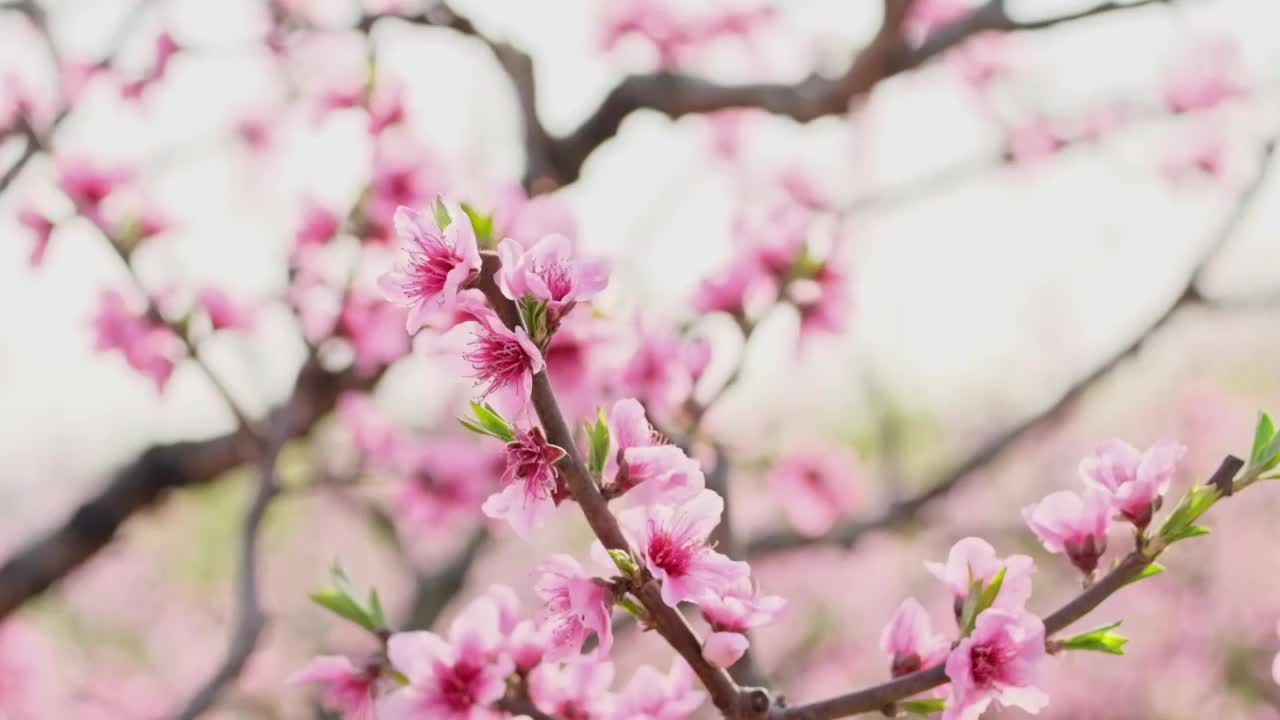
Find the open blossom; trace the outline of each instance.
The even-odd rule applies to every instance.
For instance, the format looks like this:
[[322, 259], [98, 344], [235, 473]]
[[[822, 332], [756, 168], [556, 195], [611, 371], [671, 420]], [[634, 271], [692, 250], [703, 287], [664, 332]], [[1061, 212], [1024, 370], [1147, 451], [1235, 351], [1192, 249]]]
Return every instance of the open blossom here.
[[411, 335], [421, 328], [432, 311], [451, 308], [456, 302], [458, 292], [479, 273], [481, 261], [473, 228], [469, 218], [460, 210], [449, 209], [451, 220], [443, 230], [439, 227], [433, 214], [420, 213], [407, 207], [396, 208], [394, 217], [396, 232], [401, 242], [401, 254], [394, 269], [379, 278], [379, 285], [388, 301], [410, 310], [405, 325]]
[[534, 529], [541, 527], [550, 513], [568, 494], [555, 463], [566, 455], [565, 450], [547, 441], [540, 428], [535, 428], [517, 431], [516, 439], [506, 445], [506, 467], [501, 477], [503, 488], [485, 501], [482, 510], [488, 517], [506, 520], [521, 537], [527, 539]]
[[208, 316], [213, 328], [217, 330], [250, 330], [253, 326], [253, 317], [250, 311], [236, 303], [222, 289], [215, 286], [207, 286], [200, 291], [197, 300]]
[[890, 658], [892, 676], [897, 677], [935, 666], [943, 662], [950, 650], [950, 642], [943, 636], [934, 632], [927, 611], [913, 598], [907, 598], [899, 605], [890, 621], [883, 630], [880, 639], [880, 647]]
[[981, 614], [971, 635], [960, 642], [947, 658], [945, 670], [951, 682], [952, 696], [943, 715], [943, 720], [977, 720], [993, 701], [1004, 707], [1015, 706], [1035, 715], [1048, 704], [1048, 695], [1034, 684], [1039, 662], [1045, 654], [1044, 641], [1044, 627], [1040, 619], [1028, 613], [991, 609]]
[[580, 720], [608, 720], [614, 717], [613, 712], [616, 697], [609, 691], [614, 677], [614, 668], [611, 662], [602, 660], [599, 652], [574, 658], [566, 663], [542, 664], [529, 676], [529, 694], [536, 706], [553, 717]]
[[368, 95], [368, 130], [371, 135], [376, 135], [391, 127], [402, 123], [405, 117], [404, 94], [403, 85], [397, 82], [387, 81], [379, 81]]
[[1110, 441], [1100, 446], [1093, 454], [1080, 462], [1079, 471], [1086, 484], [1098, 487], [1108, 493], [1115, 508], [1138, 528], [1146, 528], [1160, 504], [1171, 483], [1178, 464], [1186, 453], [1186, 447], [1168, 440], [1157, 443], [1143, 453], [1121, 441]]
[[153, 323], [141, 312], [134, 309], [120, 292], [113, 290], [104, 290], [100, 296], [98, 312], [94, 319], [96, 335], [95, 350], [117, 350], [121, 352], [129, 365], [152, 379], [158, 390], [162, 391], [167, 384], [177, 360], [186, 351], [182, 340], [168, 327]]
[[346, 301], [341, 310], [337, 328], [338, 334], [348, 340], [354, 353], [354, 367], [357, 373], [366, 377], [402, 358], [411, 350], [411, 339], [404, 331], [406, 313], [403, 308], [388, 303], [364, 291], [353, 290], [346, 295]]
[[712, 490], [703, 490], [693, 498], [677, 506], [651, 505], [626, 511], [619, 518], [623, 526], [632, 536], [634, 546], [648, 570], [660, 581], [663, 601], [674, 607], [684, 601], [699, 602], [707, 596], [719, 593], [750, 575], [748, 563], [733, 560], [714, 550], [708, 543], [709, 536], [720, 521], [723, 510], [723, 499]]
[[612, 645], [612, 625], [609, 594], [582, 567], [573, 557], [558, 553], [539, 566], [539, 576], [534, 589], [545, 604], [547, 618], [546, 625], [550, 632], [550, 644], [546, 654], [547, 659], [558, 659], [577, 653], [588, 636], [593, 633], [597, 635], [599, 652], [607, 654]]
[[847, 452], [833, 448], [812, 448], [798, 450], [788, 453], [775, 464], [769, 475], [770, 488], [793, 527], [802, 534], [812, 537], [818, 536], [830, 530], [839, 518], [853, 509], [856, 500], [854, 468], [855, 459]]
[[602, 259], [580, 260], [571, 258], [570, 240], [561, 235], [550, 235], [540, 240], [527, 250], [514, 240], [505, 239], [497, 246], [501, 265], [496, 280], [504, 295], [517, 302], [527, 298], [547, 303], [550, 317], [549, 322], [553, 327], [577, 302], [591, 299], [607, 286], [609, 274], [608, 263]]
[[648, 407], [661, 415], [670, 412], [688, 399], [694, 388], [696, 378], [688, 363], [687, 339], [668, 324], [658, 321], [643, 320], [636, 329], [634, 350], [621, 372], [621, 393], [640, 399]]
[[685, 720], [705, 702], [705, 693], [696, 688], [696, 678], [686, 662], [677, 656], [673, 661], [670, 671], [664, 676], [648, 665], [639, 668], [619, 694], [617, 711], [613, 717], [617, 720]]
[[366, 669], [357, 668], [346, 656], [322, 656], [316, 658], [303, 669], [290, 677], [290, 683], [316, 683], [324, 686], [323, 703], [331, 709], [341, 712], [346, 720], [376, 720], [375, 694], [379, 675], [377, 663]]
[[101, 205], [106, 199], [131, 177], [131, 173], [122, 169], [101, 167], [85, 159], [77, 157], [64, 157], [57, 161], [61, 189], [69, 197], [79, 210], [95, 221], [101, 220], [100, 210]]
[[951, 549], [945, 564], [926, 562], [926, 569], [944, 583], [953, 594], [958, 609], [968, 596], [971, 582], [978, 581], [989, 583], [1003, 568], [1006, 573], [993, 607], [1018, 612], [1024, 607], [1032, 592], [1031, 577], [1035, 570], [1034, 560], [1025, 555], [1012, 555], [1004, 559], [999, 558], [991, 545], [980, 538], [968, 537], [957, 542]]
[[754, 256], [744, 255], [738, 257], [724, 270], [703, 280], [693, 298], [694, 308], [701, 312], [725, 312], [735, 316], [746, 316], [758, 303], [754, 301], [775, 286], [772, 276], [767, 272]]
[[1079, 570], [1088, 575], [1096, 569], [1100, 556], [1105, 552], [1111, 511], [1110, 501], [1106, 492], [1096, 487], [1088, 487], [1082, 495], [1069, 491], [1054, 492], [1039, 503], [1023, 509], [1023, 516], [1027, 524], [1042, 542], [1046, 550], [1052, 553], [1064, 553]]
[[532, 390], [533, 375], [544, 370], [544, 361], [539, 350], [521, 326], [512, 330], [506, 327], [498, 316], [482, 302], [468, 298], [460, 307], [474, 322], [474, 335], [463, 357], [473, 368], [477, 385], [483, 387], [482, 397], [501, 392], [510, 400], [513, 414], [519, 416], [526, 410]]
[[623, 498], [631, 505], [644, 505], [662, 502], [676, 504], [697, 495], [705, 486], [705, 478], [698, 463], [686, 455], [682, 449], [661, 440], [648, 422], [643, 406], [632, 397], [615, 402], [609, 414], [610, 440], [613, 449], [606, 465], [606, 475], [612, 476], [614, 484], [626, 493]]
[[511, 660], [498, 653], [501, 641], [498, 625], [498, 609], [490, 597], [481, 597], [471, 603], [451, 625], [448, 641], [433, 633], [424, 631], [393, 634], [387, 644], [387, 654], [394, 667], [408, 679], [409, 684], [385, 697], [379, 708], [379, 720], [479, 720], [487, 717], [490, 706], [503, 697], [506, 689], [505, 679], [514, 667]]
[[704, 618], [715, 631], [706, 638], [703, 645], [703, 657], [719, 667], [729, 667], [742, 657], [749, 645], [745, 632], [750, 629], [771, 623], [786, 605], [785, 600], [777, 596], [760, 597], [757, 589], [749, 578], [743, 578], [718, 593], [709, 594], [702, 599], [700, 606]]
[[29, 258], [29, 263], [32, 268], [42, 265], [55, 224], [43, 213], [31, 206], [24, 206], [18, 213], [17, 218], [19, 223], [28, 229], [32, 234], [34, 241]]

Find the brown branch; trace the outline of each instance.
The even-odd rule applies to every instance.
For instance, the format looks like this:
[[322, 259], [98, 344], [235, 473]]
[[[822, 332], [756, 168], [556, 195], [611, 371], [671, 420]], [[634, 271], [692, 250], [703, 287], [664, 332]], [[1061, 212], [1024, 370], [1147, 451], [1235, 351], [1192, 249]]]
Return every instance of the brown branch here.
[[[98, 493], [82, 502], [61, 526], [17, 550], [0, 567], [0, 620], [69, 574], [110, 543], [119, 527], [131, 517], [161, 501], [171, 490], [208, 484], [251, 457], [238, 431], [205, 440], [180, 442], [153, 446], [141, 453], [138, 458], [116, 471], [111, 481]], [[375, 378], [359, 379], [350, 371], [334, 375], [312, 361], [299, 370], [289, 404], [269, 414], [268, 424], [284, 423], [289, 437], [304, 435], [319, 418], [331, 412], [341, 392], [371, 386]]]
[[281, 426], [270, 441], [270, 447], [264, 448], [258, 463], [258, 474], [256, 491], [245, 516], [241, 537], [237, 591], [238, 603], [237, 617], [224, 658], [211, 675], [174, 716], [176, 720], [194, 720], [214, 706], [223, 692], [235, 683], [255, 650], [267, 622], [267, 616], [261, 605], [259, 589], [259, 546], [262, 524], [271, 503], [279, 491], [276, 473], [276, 466], [280, 447], [286, 437]]
[[[632, 591], [648, 612], [651, 625], [690, 666], [708, 691], [714, 704], [727, 718], [751, 717], [749, 708], [755, 705], [760, 713], [768, 709], [768, 695], [758, 688], [740, 689], [725, 669], [713, 666], [702, 657], [701, 644], [681, 612], [663, 602], [657, 582], [650, 578]], [[585, 465], [573, 439], [573, 435], [562, 414], [545, 370], [533, 376], [532, 402], [548, 440], [567, 452], [557, 465], [592, 531], [605, 547], [631, 553], [631, 548], [616, 519], [608, 507], [608, 502]], [[518, 313], [514, 304], [501, 293], [494, 278], [500, 265], [497, 256], [491, 252], [484, 252], [482, 273], [476, 283], [505, 324], [514, 328], [518, 323]]]
[[469, 572], [480, 553], [491, 537], [486, 526], [482, 526], [474, 530], [461, 550], [444, 566], [431, 573], [419, 575], [404, 627], [411, 629], [430, 629], [440, 614], [462, 588]]
[[1003, 458], [1021, 439], [1034, 432], [1051, 425], [1067, 413], [1078, 399], [1127, 359], [1134, 355], [1184, 308], [1203, 301], [1198, 288], [1206, 271], [1235, 233], [1269, 174], [1278, 142], [1273, 138], [1262, 146], [1259, 170], [1240, 194], [1233, 208], [1208, 244], [1172, 303], [1127, 343], [1087, 374], [1076, 381], [1052, 404], [995, 437], [920, 493], [905, 500], [893, 503], [878, 516], [845, 523], [818, 537], [806, 537], [784, 530], [767, 533], [748, 541], [747, 556], [757, 556], [820, 544], [833, 544], [849, 548], [868, 533], [912, 523], [920, 511], [934, 500], [954, 489], [980, 469]]
[[[894, 703], [948, 682], [944, 666], [940, 665], [902, 677], [883, 684], [816, 702], [789, 708], [777, 707], [769, 715], [769, 720], [830, 720], [865, 713], [878, 712], [892, 707]], [[1095, 609], [1107, 599], [1134, 580], [1164, 549], [1164, 545], [1146, 550], [1135, 550], [1125, 557], [1105, 576], [1055, 611], [1044, 618], [1046, 638], [1065, 629]], [[1233, 477], [1243, 464], [1238, 458], [1227, 455], [1214, 475], [1227, 474]]]

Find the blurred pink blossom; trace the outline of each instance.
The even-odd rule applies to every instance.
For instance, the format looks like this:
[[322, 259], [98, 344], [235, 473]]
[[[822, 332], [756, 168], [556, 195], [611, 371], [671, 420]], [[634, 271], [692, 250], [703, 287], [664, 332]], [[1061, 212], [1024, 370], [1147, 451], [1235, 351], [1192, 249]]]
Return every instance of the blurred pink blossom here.
[[880, 635], [880, 648], [890, 657], [892, 677], [897, 677], [935, 666], [943, 662], [950, 651], [951, 644], [946, 637], [934, 632], [927, 611], [913, 598], [906, 598], [898, 607]]
[[854, 509], [857, 498], [854, 469], [856, 461], [848, 451], [829, 447], [812, 447], [794, 450], [786, 454], [775, 463], [769, 474], [770, 489], [791, 524], [798, 532], [811, 537], [819, 536], [831, 529], [839, 518]]
[[366, 669], [358, 669], [349, 658], [342, 656], [322, 656], [314, 659], [303, 669], [290, 678], [290, 683], [316, 683], [324, 686], [323, 701], [326, 706], [341, 712], [346, 720], [377, 720], [375, 697], [378, 677], [378, 664], [372, 664]]
[[29, 258], [30, 267], [39, 267], [43, 262], [55, 224], [47, 216], [32, 205], [28, 204], [23, 206], [19, 209], [17, 217], [19, 224], [27, 228], [31, 233], [34, 240]]
[[488, 443], [478, 443], [469, 438], [454, 436], [403, 441], [393, 434], [379, 446], [387, 449], [368, 456], [372, 459], [388, 455], [397, 458], [393, 470], [399, 474], [393, 510], [403, 531], [407, 531], [410, 538], [431, 537], [442, 528], [465, 522], [474, 522], [484, 499], [496, 486], [504, 467], [503, 456]]
[[1249, 90], [1239, 81], [1240, 65], [1238, 47], [1233, 43], [1225, 39], [1205, 40], [1194, 46], [1185, 61], [1170, 75], [1165, 88], [1165, 101], [1174, 112], [1189, 112], [1210, 109], [1228, 100], [1239, 98], [1247, 94]]
[[602, 654], [598, 651], [588, 655], [577, 656], [564, 663], [542, 664], [529, 676], [529, 690], [531, 698], [539, 709], [557, 718], [573, 718], [581, 720], [611, 720], [616, 717], [614, 713], [615, 695], [609, 690], [615, 675], [613, 664], [600, 658]]
[[340, 314], [338, 328], [339, 334], [350, 342], [354, 353], [354, 366], [357, 373], [366, 377], [388, 366], [408, 354], [411, 347], [410, 337], [404, 331], [407, 313], [403, 308], [361, 291], [353, 290], [348, 293]]
[[197, 301], [207, 314], [214, 330], [232, 330], [247, 331], [253, 329], [254, 321], [252, 312], [234, 301], [220, 288], [212, 285], [204, 287], [198, 294]]
[[301, 248], [326, 245], [336, 236], [341, 226], [341, 219], [337, 213], [313, 199], [308, 198], [304, 200], [303, 220], [295, 236], [295, 248]]
[[649, 666], [641, 666], [619, 694], [615, 718], [655, 720], [684, 720], [705, 702], [705, 693], [695, 687], [696, 677], [685, 661], [677, 656], [666, 676]]
[[181, 339], [168, 327], [154, 323], [140, 310], [127, 301], [119, 291], [103, 290], [99, 298], [99, 308], [94, 320], [96, 336], [95, 349], [99, 351], [119, 350], [129, 365], [150, 378], [154, 383], [158, 391], [164, 391], [176, 362], [186, 351]]

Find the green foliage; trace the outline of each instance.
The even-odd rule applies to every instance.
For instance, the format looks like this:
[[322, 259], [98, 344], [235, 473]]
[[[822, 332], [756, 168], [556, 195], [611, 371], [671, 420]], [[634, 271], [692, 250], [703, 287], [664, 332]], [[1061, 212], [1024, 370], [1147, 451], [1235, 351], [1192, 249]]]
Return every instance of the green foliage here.
[[1151, 562], [1143, 568], [1143, 570], [1126, 584], [1127, 585], [1136, 583], [1146, 579], [1163, 573], [1165, 570], [1164, 566], [1157, 562]]
[[976, 625], [977, 617], [984, 611], [993, 605], [1000, 591], [1008, 568], [1002, 568], [992, 580], [986, 585], [980, 580], [971, 581], [969, 592], [963, 607], [961, 620], [965, 636], [971, 633]]
[[1249, 470], [1256, 474], [1268, 472], [1280, 464], [1280, 435], [1273, 420], [1267, 413], [1262, 412], [1259, 418], [1250, 455]]
[[1072, 650], [1094, 651], [1117, 655], [1124, 655], [1123, 648], [1128, 639], [1112, 631], [1122, 623], [1118, 621], [1116, 622], [1072, 637], [1062, 642], [1063, 649]]
[[495, 222], [493, 213], [484, 214], [473, 206], [467, 203], [462, 203], [462, 209], [469, 219], [474, 230], [479, 246], [484, 249], [491, 249], [495, 246], [498, 239], [495, 235]]
[[358, 594], [348, 577], [339, 565], [335, 564], [331, 572], [333, 588], [313, 592], [309, 596], [312, 601], [343, 618], [360, 626], [373, 633], [385, 632], [388, 628], [385, 613], [376, 590], [371, 590], [367, 602], [357, 600]]
[[505, 442], [513, 442], [516, 438], [514, 430], [509, 422], [505, 420], [497, 410], [487, 403], [483, 404], [471, 402], [470, 406], [473, 413], [473, 419], [458, 418], [461, 425], [472, 432], [496, 438]]
[[634, 558], [626, 551], [615, 549], [609, 549], [607, 552], [620, 572], [625, 576], [629, 578], [639, 578], [640, 570]]
[[592, 473], [598, 477], [602, 475], [607, 459], [610, 442], [610, 431], [606, 421], [604, 410], [600, 408], [596, 422], [585, 424], [585, 430], [589, 443], [589, 467]]
[[1219, 491], [1213, 486], [1200, 485], [1190, 489], [1160, 529], [1160, 537], [1169, 543], [1209, 533], [1208, 529], [1194, 524], [1220, 497]]
[[927, 715], [944, 711], [946, 708], [946, 703], [945, 699], [939, 698], [928, 699], [904, 701], [897, 705], [903, 711], [909, 714], [922, 715]]
[[438, 227], [442, 230], [448, 227], [452, 220], [449, 212], [447, 208], [444, 204], [441, 198], [437, 197], [433, 204], [432, 208], [435, 221]]

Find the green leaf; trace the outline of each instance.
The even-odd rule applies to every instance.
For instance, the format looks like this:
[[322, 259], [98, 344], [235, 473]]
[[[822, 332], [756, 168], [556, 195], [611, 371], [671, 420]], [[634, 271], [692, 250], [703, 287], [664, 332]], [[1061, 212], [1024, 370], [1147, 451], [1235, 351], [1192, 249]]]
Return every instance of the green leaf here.
[[377, 632], [378, 627], [363, 608], [350, 596], [338, 590], [324, 590], [311, 593], [309, 597], [313, 602], [358, 625], [372, 632]]
[[1271, 458], [1266, 457], [1269, 448], [1277, 436], [1277, 429], [1270, 415], [1262, 411], [1259, 416], [1250, 456], [1250, 464], [1254, 467], [1266, 469], [1265, 465]]
[[1190, 489], [1176, 508], [1166, 521], [1160, 531], [1160, 537], [1170, 541], [1205, 533], [1195, 532], [1189, 535], [1185, 534], [1188, 530], [1220, 497], [1218, 490], [1211, 486], [1200, 485]]
[[448, 209], [441, 198], [437, 197], [434, 202], [432, 208], [435, 221], [440, 230], [444, 230], [452, 222]]
[[471, 402], [470, 406], [473, 413], [474, 419], [458, 418], [463, 427], [479, 434], [487, 435], [506, 442], [513, 442], [516, 438], [514, 430], [510, 424], [490, 405]]
[[496, 239], [494, 235], [494, 217], [492, 213], [485, 214], [472, 205], [464, 202], [460, 206], [470, 220], [479, 244], [485, 248], [491, 247]]
[[1146, 566], [1132, 579], [1127, 582], [1126, 585], [1136, 583], [1140, 581], [1163, 573], [1165, 570], [1164, 566], [1157, 562], [1152, 562]]
[[387, 629], [387, 623], [385, 613], [376, 589], [371, 589], [368, 604], [369, 609], [368, 614], [370, 619], [379, 630]]
[[976, 608], [975, 617], [993, 605], [1000, 591], [1007, 572], [1007, 568], [1001, 568], [1001, 569], [983, 591], [978, 601]]
[[639, 568], [634, 559], [627, 551], [615, 549], [609, 549], [607, 552], [620, 572], [629, 579], [639, 575]]
[[586, 423], [585, 428], [589, 443], [589, 467], [592, 473], [598, 477], [602, 475], [607, 459], [610, 442], [610, 430], [607, 424], [604, 411], [602, 407], [598, 412], [596, 423]]
[[1124, 655], [1123, 648], [1128, 639], [1111, 631], [1122, 623], [1118, 620], [1117, 622], [1074, 636], [1062, 642], [1062, 648], [1072, 650], [1095, 651], [1118, 655]]
[[898, 704], [898, 707], [906, 713], [920, 715], [926, 715], [944, 711], [946, 708], [946, 701], [942, 698], [904, 701]]
[[341, 593], [350, 597], [355, 597], [357, 594], [349, 578], [339, 564], [335, 562], [331, 569], [331, 574], [335, 588]]
[[616, 604], [625, 611], [642, 620], [648, 617], [647, 611], [637, 602], [629, 596], [624, 596], [616, 600]]
[[526, 331], [535, 344], [541, 344], [548, 336], [547, 318], [547, 304], [527, 295], [519, 304], [522, 321]]
[[1199, 525], [1191, 525], [1165, 535], [1165, 539], [1170, 542], [1174, 542], [1185, 539], [1210, 534], [1211, 530], [1209, 528]]

